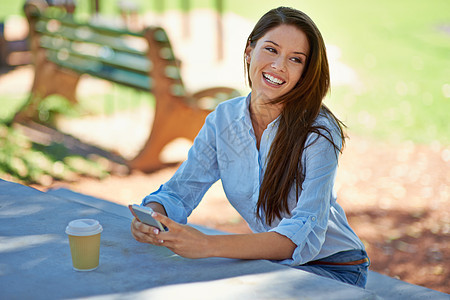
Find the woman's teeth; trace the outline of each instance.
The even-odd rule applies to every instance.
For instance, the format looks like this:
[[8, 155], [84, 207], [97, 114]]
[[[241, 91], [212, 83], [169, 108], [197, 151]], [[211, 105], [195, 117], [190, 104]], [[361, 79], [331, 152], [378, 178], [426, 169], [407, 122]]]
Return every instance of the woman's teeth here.
[[275, 84], [280, 85], [284, 83], [285, 82], [268, 74], [263, 73], [264, 78], [271, 82], [271, 83]]

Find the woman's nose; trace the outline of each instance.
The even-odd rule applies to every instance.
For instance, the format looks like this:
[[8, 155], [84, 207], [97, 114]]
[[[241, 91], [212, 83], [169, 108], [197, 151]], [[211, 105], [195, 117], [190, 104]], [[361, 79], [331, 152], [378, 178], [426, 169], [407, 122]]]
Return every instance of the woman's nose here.
[[285, 67], [286, 67], [284, 58], [280, 56], [276, 58], [275, 58], [271, 65], [274, 69], [282, 71], [285, 71]]

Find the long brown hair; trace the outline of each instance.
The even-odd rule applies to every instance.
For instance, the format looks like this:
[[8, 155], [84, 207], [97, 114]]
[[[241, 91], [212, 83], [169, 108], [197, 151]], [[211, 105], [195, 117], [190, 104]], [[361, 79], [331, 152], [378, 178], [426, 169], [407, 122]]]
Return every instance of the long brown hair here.
[[[259, 39], [272, 29], [282, 24], [295, 26], [306, 34], [309, 44], [310, 51], [306, 61], [304, 70], [300, 79], [292, 90], [276, 99], [271, 100], [272, 104], [283, 103], [283, 109], [280, 115], [278, 129], [270, 150], [268, 163], [260, 189], [259, 198], [257, 204], [257, 215], [261, 218], [261, 210], [264, 214], [266, 222], [270, 224], [277, 218], [281, 219], [282, 213], [289, 214], [288, 201], [288, 195], [294, 183], [298, 200], [305, 176], [301, 160], [307, 138], [311, 132], [324, 137], [340, 152], [339, 143], [335, 143], [328, 128], [313, 124], [321, 110], [336, 123], [341, 135], [342, 145], [344, 145], [345, 139], [343, 130], [344, 124], [334, 116], [331, 112], [322, 102], [330, 87], [330, 75], [324, 40], [320, 32], [312, 20], [304, 13], [296, 9], [285, 7], [279, 7], [268, 12], [257, 22], [247, 41], [247, 47], [254, 47]], [[249, 70], [249, 63], [246, 63], [246, 70], [250, 87], [252, 86]]]

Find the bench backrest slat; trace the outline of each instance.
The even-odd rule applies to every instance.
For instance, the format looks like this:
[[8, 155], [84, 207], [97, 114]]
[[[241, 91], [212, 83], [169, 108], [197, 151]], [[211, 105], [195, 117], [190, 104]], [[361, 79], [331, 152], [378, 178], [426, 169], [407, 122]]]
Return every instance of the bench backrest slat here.
[[187, 95], [181, 79], [181, 74], [166, 32], [161, 27], [155, 31], [155, 38], [161, 46], [159, 50], [159, 60], [165, 61], [163, 68], [159, 64], [160, 71], [157, 75], [153, 72], [154, 65], [147, 54], [149, 45], [144, 36], [144, 32], [133, 32], [125, 30], [110, 28], [96, 24], [78, 22], [68, 17], [63, 17], [40, 15], [35, 15], [36, 19], [34, 30], [39, 36], [39, 47], [44, 50], [48, 60], [58, 65], [81, 74], [86, 74], [138, 89], [152, 92], [154, 76], [163, 76], [172, 81], [170, 91], [173, 95], [180, 96]]
[[61, 52], [62, 60], [64, 56], [76, 56], [87, 60], [98, 61], [108, 65], [120, 68], [127, 69], [147, 75], [151, 69], [152, 65], [150, 61], [145, 56], [141, 56], [129, 53], [119, 52], [113, 50], [108, 47], [94, 44], [73, 42], [62, 39], [58, 40], [54, 38], [46, 39], [46, 36], [43, 36], [40, 41], [40, 46], [50, 51]]
[[90, 43], [102, 45], [107, 45], [115, 50], [138, 54], [139, 55], [145, 54], [147, 46], [144, 41], [139, 42], [140, 38], [135, 35], [129, 36], [125, 33], [116, 36], [104, 35], [96, 31], [86, 23], [85, 25], [80, 23], [78, 27], [67, 26], [59, 20], [53, 19], [54, 20], [45, 21], [41, 20], [36, 23], [36, 32], [50, 36], [59, 37], [63, 37], [69, 40], [74, 41]]
[[123, 85], [146, 91], [150, 91], [152, 88], [152, 79], [147, 76], [146, 74], [138, 73], [124, 69], [118, 69], [99, 62], [89, 61], [77, 56], [71, 56], [65, 57], [63, 51], [55, 51], [50, 49], [47, 52], [47, 59], [61, 66], [81, 74], [87, 74]]

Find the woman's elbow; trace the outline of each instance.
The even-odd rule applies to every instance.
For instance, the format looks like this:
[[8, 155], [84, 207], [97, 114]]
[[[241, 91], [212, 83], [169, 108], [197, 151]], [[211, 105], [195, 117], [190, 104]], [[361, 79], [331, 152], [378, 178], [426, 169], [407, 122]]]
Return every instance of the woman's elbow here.
[[277, 240], [275, 243], [275, 249], [274, 253], [276, 257], [272, 258], [275, 260], [280, 260], [291, 259], [297, 246], [291, 239], [281, 234], [274, 232], [277, 236]]

